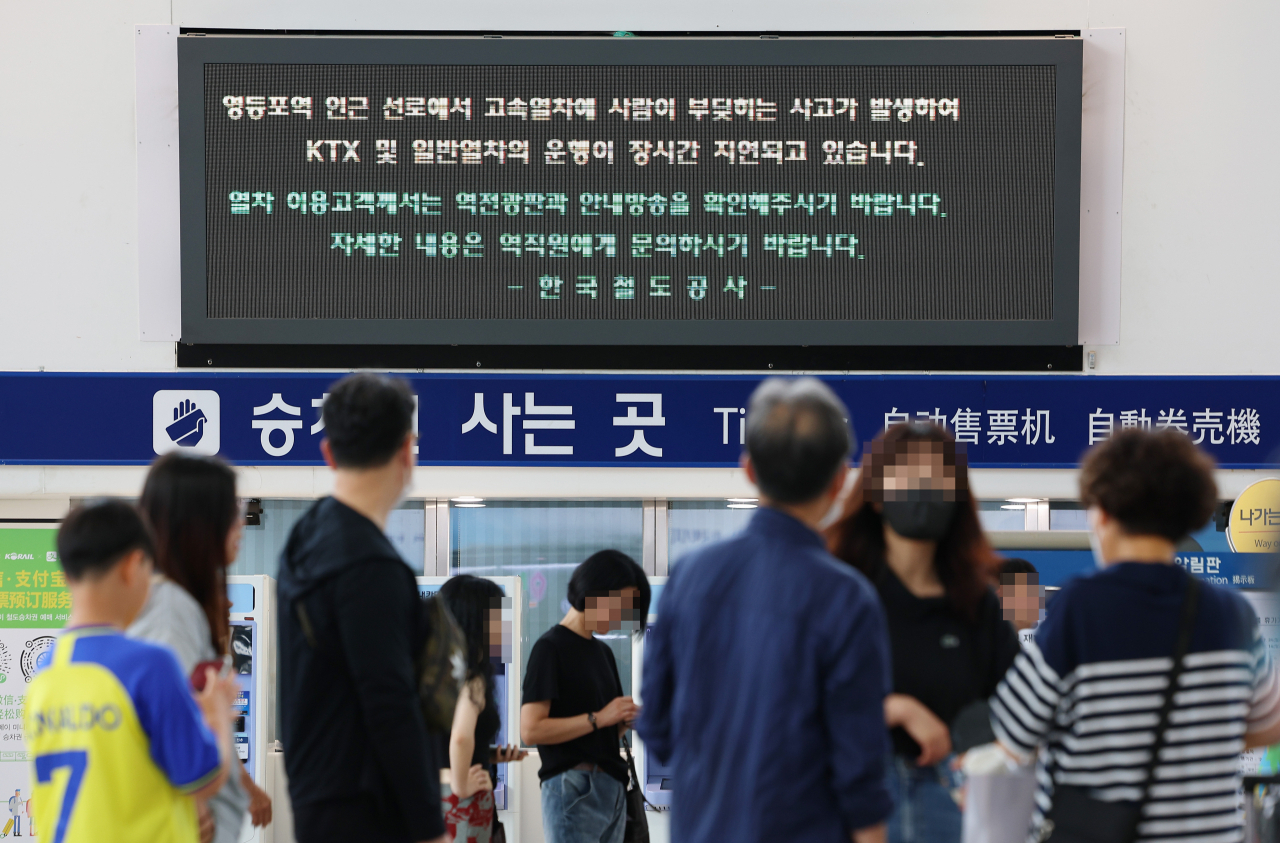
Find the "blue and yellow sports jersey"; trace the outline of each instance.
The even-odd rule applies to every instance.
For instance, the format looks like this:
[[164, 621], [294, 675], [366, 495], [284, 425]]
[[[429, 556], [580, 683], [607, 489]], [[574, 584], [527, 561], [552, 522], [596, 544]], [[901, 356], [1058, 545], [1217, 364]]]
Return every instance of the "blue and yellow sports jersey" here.
[[220, 766], [215, 737], [205, 724], [173, 654], [159, 646], [127, 638], [113, 627], [81, 627], [66, 630], [58, 639], [50, 665], [34, 677], [28, 691], [24, 725], [27, 751], [33, 757], [33, 795], [36, 826], [49, 843], [194, 843], [198, 838], [194, 804], [189, 794], [215, 778]]

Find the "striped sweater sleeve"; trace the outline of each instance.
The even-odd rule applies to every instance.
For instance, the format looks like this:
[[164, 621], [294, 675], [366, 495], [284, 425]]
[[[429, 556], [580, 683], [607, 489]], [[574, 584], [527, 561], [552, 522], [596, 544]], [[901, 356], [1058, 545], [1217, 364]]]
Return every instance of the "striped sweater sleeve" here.
[[1001, 682], [990, 702], [992, 726], [1000, 742], [1024, 758], [1030, 758], [1045, 741], [1052, 725], [1061, 696], [1060, 679], [1057, 673], [1045, 660], [1034, 640], [1019, 654]]

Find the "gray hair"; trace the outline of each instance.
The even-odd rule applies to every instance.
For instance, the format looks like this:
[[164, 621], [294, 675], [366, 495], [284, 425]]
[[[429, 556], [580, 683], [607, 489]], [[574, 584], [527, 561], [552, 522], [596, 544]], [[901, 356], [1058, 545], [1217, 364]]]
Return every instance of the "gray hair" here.
[[853, 449], [854, 439], [845, 405], [827, 385], [813, 377], [789, 378], [764, 379], [751, 396], [746, 423], [746, 448], [755, 469], [757, 483], [764, 496], [781, 503], [803, 503], [817, 498], [832, 480]]

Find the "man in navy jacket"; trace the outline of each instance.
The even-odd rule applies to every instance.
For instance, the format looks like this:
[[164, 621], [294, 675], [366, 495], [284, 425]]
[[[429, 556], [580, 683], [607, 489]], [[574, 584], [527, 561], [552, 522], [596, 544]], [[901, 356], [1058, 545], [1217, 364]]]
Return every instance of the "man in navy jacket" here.
[[891, 807], [884, 767], [889, 750], [882, 703], [891, 689], [888, 642], [884, 617], [874, 588], [856, 571], [831, 557], [817, 528], [843, 487], [852, 440], [843, 403], [819, 380], [766, 380], [751, 397], [743, 468], [760, 490], [761, 505], [744, 533], [686, 556], [675, 569], [662, 595], [660, 616], [646, 643], [642, 688], [643, 712], [637, 729], [649, 749], [674, 769], [672, 836], [673, 843], [780, 843], [880, 843]]

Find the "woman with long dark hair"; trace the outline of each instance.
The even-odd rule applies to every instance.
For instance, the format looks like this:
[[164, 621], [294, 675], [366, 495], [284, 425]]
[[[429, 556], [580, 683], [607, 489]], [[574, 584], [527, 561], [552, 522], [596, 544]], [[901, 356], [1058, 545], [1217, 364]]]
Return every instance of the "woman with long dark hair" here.
[[495, 818], [492, 780], [489, 771], [490, 764], [518, 761], [528, 754], [513, 746], [491, 751], [490, 747], [501, 727], [501, 716], [495, 693], [493, 658], [503, 656], [504, 630], [502, 618], [503, 591], [495, 582], [462, 573], [451, 578], [442, 586], [439, 595], [463, 632], [467, 644], [465, 684], [459, 697], [447, 746], [448, 767], [441, 768], [441, 789], [446, 830], [449, 840], [489, 843]]
[[914, 423], [890, 427], [870, 444], [840, 520], [826, 531], [832, 553], [865, 574], [877, 588], [887, 617], [892, 654], [894, 692], [885, 700], [886, 721], [891, 730], [893, 753], [888, 775], [896, 807], [888, 825], [889, 843], [960, 841], [962, 825], [949, 758], [953, 752], [952, 729], [958, 725], [976, 723], [978, 732], [989, 732], [984, 706], [1018, 652], [1018, 640], [989, 584], [998, 562], [984, 535], [969, 488], [966, 456], [946, 430], [934, 424]]
[[[157, 459], [148, 472], [139, 505], [155, 532], [155, 575], [145, 607], [128, 631], [128, 635], [168, 646], [175, 654], [184, 673], [190, 676], [198, 663], [225, 657], [229, 651], [229, 604], [226, 592], [226, 569], [237, 557], [244, 519], [236, 495], [234, 471], [219, 458], [172, 452]], [[239, 843], [246, 813], [250, 814], [255, 825], [264, 826], [271, 821], [271, 800], [242, 766], [208, 802], [215, 843]], [[202, 810], [202, 828], [207, 828], [207, 815]]]

